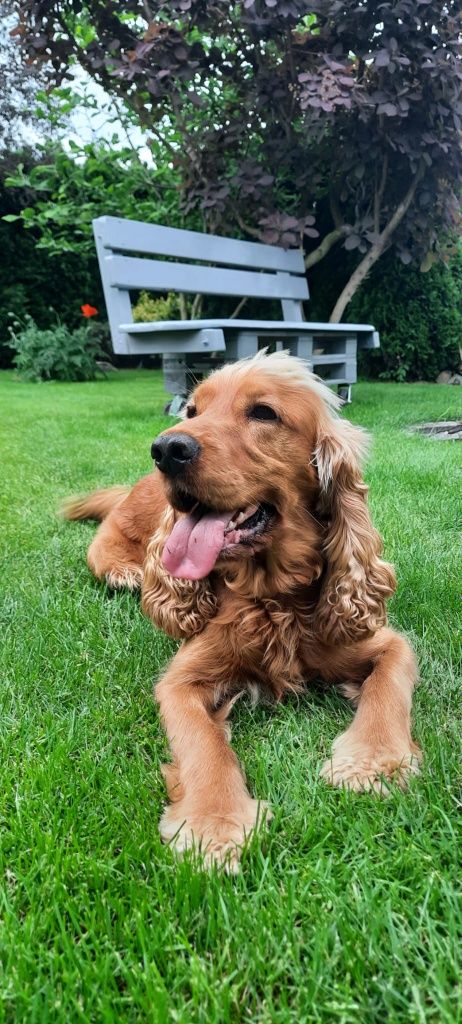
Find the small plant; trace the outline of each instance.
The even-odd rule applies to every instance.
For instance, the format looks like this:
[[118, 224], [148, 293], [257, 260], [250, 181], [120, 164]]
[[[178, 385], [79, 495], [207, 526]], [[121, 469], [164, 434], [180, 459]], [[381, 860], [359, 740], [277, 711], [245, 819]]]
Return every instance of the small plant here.
[[16, 320], [9, 329], [10, 339], [7, 345], [16, 352], [13, 362], [18, 373], [24, 380], [37, 381], [57, 380], [64, 381], [80, 381], [93, 380], [101, 371], [96, 363], [98, 359], [106, 357], [96, 333], [90, 325], [82, 326], [72, 331], [65, 325], [58, 321], [55, 327], [43, 330], [39, 329], [31, 316], [25, 315], [22, 321]]
[[166, 297], [161, 297], [155, 298], [146, 291], [142, 291], [136, 304], [133, 308], [133, 317], [135, 322], [139, 322], [162, 321], [180, 319], [181, 315], [178, 297], [175, 293], [169, 292]]

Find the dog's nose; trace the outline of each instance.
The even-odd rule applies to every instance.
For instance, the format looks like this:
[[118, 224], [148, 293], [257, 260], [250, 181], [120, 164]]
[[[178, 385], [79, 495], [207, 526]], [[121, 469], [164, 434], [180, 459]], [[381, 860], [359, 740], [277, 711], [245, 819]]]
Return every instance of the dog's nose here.
[[161, 435], [152, 443], [151, 450], [152, 457], [161, 472], [170, 477], [176, 476], [183, 472], [199, 454], [201, 450], [200, 444], [192, 437], [186, 434], [175, 433]]

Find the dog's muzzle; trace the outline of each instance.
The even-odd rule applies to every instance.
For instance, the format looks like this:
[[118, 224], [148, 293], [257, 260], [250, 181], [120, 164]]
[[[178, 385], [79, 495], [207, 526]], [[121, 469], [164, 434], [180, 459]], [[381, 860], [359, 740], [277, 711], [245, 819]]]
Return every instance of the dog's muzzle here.
[[151, 448], [151, 455], [158, 469], [169, 478], [177, 477], [186, 471], [201, 452], [201, 445], [190, 435], [179, 433], [162, 434], [153, 441]]

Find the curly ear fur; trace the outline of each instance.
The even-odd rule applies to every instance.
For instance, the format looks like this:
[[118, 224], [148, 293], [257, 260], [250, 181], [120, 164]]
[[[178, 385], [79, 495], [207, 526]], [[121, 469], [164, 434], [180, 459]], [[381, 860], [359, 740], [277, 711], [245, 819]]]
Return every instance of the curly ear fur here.
[[209, 620], [216, 614], [217, 606], [216, 596], [210, 588], [209, 579], [194, 581], [176, 579], [168, 574], [162, 566], [161, 556], [165, 542], [172, 530], [175, 520], [174, 510], [168, 506], [164, 514], [159, 527], [149, 543], [144, 568], [144, 580], [142, 590], [142, 609], [155, 625], [173, 639], [184, 639], [201, 632]]
[[379, 558], [382, 548], [381, 538], [372, 525], [367, 505], [367, 488], [361, 476], [361, 459], [367, 448], [368, 437], [362, 430], [343, 420], [339, 420], [322, 432], [319, 438], [315, 453], [320, 489], [320, 509], [328, 523], [324, 544], [324, 555], [326, 563], [325, 577], [316, 613], [317, 625], [323, 640], [331, 644], [339, 642], [355, 642], [371, 635], [386, 622], [386, 601], [394, 593], [396, 582], [393, 567]]

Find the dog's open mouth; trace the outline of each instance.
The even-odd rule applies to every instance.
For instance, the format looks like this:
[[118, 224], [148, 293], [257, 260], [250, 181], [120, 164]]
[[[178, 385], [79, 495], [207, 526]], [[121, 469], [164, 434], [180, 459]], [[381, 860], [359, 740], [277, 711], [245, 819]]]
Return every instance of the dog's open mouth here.
[[264, 502], [231, 512], [218, 512], [200, 503], [196, 503], [191, 511], [178, 520], [165, 544], [162, 557], [163, 565], [170, 574], [178, 578], [195, 580], [203, 578], [209, 574], [222, 554], [229, 553], [239, 545], [253, 546], [269, 530], [277, 515], [276, 507]]

